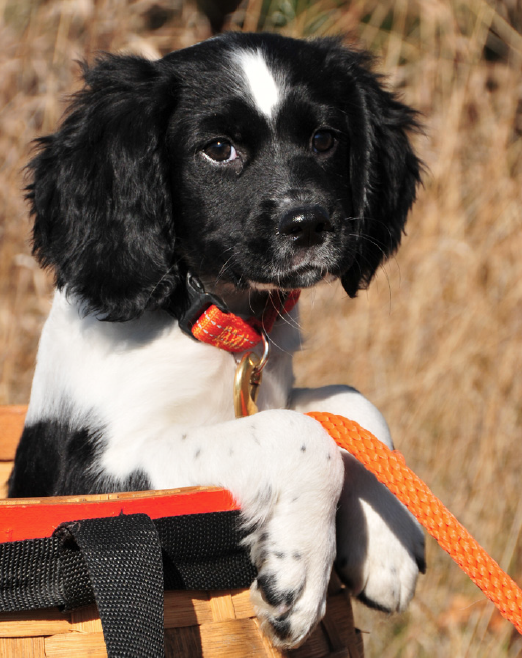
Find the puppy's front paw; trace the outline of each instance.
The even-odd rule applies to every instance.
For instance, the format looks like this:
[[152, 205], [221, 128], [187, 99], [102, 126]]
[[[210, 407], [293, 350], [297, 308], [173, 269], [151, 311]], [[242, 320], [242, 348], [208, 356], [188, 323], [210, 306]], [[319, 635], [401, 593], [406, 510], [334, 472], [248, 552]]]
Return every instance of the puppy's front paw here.
[[345, 484], [340, 500], [340, 507], [337, 518], [337, 550], [336, 567], [341, 577], [355, 596], [368, 605], [386, 612], [403, 611], [413, 596], [419, 572], [425, 573], [424, 537], [421, 527], [404, 506], [355, 459], [343, 451], [343, 459], [345, 463]]
[[[292, 412], [283, 412], [276, 427], [281, 428], [284, 420], [287, 425], [276, 462], [271, 464], [270, 489], [261, 489], [266, 493], [244, 502], [242, 509], [245, 521], [253, 529], [246, 540], [251, 550], [251, 557], [258, 570], [258, 576], [251, 589], [251, 597], [263, 630], [276, 645], [287, 648], [300, 644], [324, 615], [327, 588], [335, 555], [335, 520], [337, 504], [343, 483], [343, 463], [337, 446], [316, 421]], [[255, 421], [261, 424], [263, 414], [259, 414]]]
[[277, 646], [292, 647], [301, 643], [325, 613], [326, 592], [335, 553], [335, 525], [333, 517], [322, 520], [319, 526], [298, 514], [294, 520], [287, 516], [286, 523], [277, 518], [264, 529], [251, 553], [258, 568], [258, 576], [251, 589], [251, 598], [263, 630]]

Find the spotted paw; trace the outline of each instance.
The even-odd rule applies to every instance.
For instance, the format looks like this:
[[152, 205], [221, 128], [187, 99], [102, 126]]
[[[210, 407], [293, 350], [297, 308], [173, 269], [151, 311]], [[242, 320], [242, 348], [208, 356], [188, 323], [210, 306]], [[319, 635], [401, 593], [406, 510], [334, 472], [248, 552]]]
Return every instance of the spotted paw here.
[[327, 588], [335, 555], [336, 509], [344, 478], [344, 468], [340, 452], [334, 441], [315, 420], [292, 411], [274, 411], [258, 413], [248, 422], [259, 441], [273, 441], [274, 449], [269, 453], [260, 449], [257, 471], [246, 482], [240, 499], [245, 526], [251, 529], [245, 540], [259, 575], [251, 588], [253, 603], [262, 628], [275, 644], [287, 648], [295, 646], [302, 642], [324, 614]]
[[313, 548], [302, 546], [290, 549], [270, 548], [264, 551], [264, 559], [258, 576], [251, 590], [251, 597], [263, 630], [277, 646], [294, 647], [302, 642], [324, 614], [326, 602], [326, 591], [334, 556], [334, 541], [333, 532], [328, 539], [321, 547], [316, 547], [315, 554]]
[[[254, 539], [251, 552], [252, 558], [258, 569], [258, 576], [251, 589], [252, 600], [263, 630], [276, 645], [288, 648], [300, 644], [324, 615], [327, 588], [335, 555], [335, 512], [339, 489], [329, 482], [323, 491], [311, 490], [303, 491], [297, 496], [294, 488], [287, 500], [279, 500], [273, 515]], [[342, 471], [339, 471], [340, 479], [342, 483]]]

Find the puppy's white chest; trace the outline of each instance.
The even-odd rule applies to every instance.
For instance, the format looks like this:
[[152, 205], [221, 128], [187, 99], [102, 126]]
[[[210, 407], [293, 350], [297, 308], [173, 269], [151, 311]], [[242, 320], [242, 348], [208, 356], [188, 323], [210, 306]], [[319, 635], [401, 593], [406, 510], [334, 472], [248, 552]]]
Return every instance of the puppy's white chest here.
[[[81, 317], [81, 309], [61, 292], [56, 292], [51, 313], [42, 334], [31, 400], [30, 413], [33, 421], [60, 416], [65, 405], [72, 407], [79, 417], [95, 413], [97, 422], [104, 426], [111, 440], [138, 435], [151, 427], [209, 425], [233, 419], [233, 383], [237, 363], [233, 355], [220, 349], [199, 343], [182, 333], [175, 320], [163, 312], [147, 313], [141, 319], [124, 323], [106, 323], [91, 316]], [[292, 379], [290, 357], [275, 347], [265, 371], [259, 399], [260, 410], [286, 406]], [[284, 337], [276, 330], [277, 341], [282, 341]]]

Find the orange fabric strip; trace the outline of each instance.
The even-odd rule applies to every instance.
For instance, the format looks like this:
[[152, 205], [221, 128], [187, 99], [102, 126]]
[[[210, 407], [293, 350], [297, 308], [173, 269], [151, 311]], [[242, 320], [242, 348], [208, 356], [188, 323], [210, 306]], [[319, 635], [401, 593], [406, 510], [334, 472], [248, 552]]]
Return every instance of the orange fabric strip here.
[[279, 316], [289, 313], [299, 299], [300, 289], [289, 293], [286, 299], [282, 299], [279, 293], [271, 294], [261, 320], [255, 318], [245, 320], [231, 313], [224, 313], [214, 305], [209, 307], [192, 327], [192, 334], [197, 340], [234, 353], [241, 352], [254, 347], [262, 340], [261, 328], [270, 333], [275, 322]]
[[233, 314], [220, 311], [214, 304], [208, 308], [194, 325], [192, 331], [195, 338], [202, 342], [210, 344], [230, 352], [240, 352], [253, 347], [259, 343], [262, 338], [260, 334], [243, 319]]

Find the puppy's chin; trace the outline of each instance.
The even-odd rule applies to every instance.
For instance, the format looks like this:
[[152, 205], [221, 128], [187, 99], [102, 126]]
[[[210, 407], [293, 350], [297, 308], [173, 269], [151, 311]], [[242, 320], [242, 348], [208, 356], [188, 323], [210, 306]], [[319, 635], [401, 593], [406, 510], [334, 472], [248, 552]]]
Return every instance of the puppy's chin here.
[[310, 269], [297, 272], [287, 275], [283, 275], [277, 277], [277, 281], [267, 282], [261, 282], [252, 280], [248, 280], [248, 285], [252, 290], [261, 291], [265, 291], [282, 290], [287, 291], [313, 287], [323, 283], [333, 283], [338, 277], [330, 273], [315, 269]]

